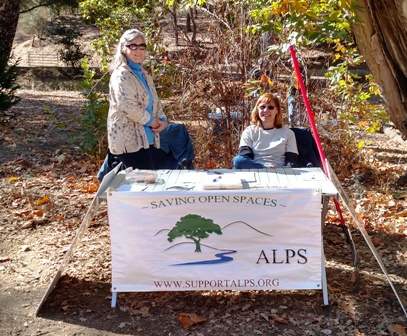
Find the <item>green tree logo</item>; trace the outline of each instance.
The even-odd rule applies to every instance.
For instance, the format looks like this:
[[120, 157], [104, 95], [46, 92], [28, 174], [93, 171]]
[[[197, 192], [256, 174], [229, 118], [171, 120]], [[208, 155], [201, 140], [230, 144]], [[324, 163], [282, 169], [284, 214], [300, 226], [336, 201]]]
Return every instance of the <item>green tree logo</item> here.
[[181, 218], [175, 225], [168, 234], [168, 241], [172, 242], [175, 238], [184, 236], [185, 238], [193, 240], [196, 246], [195, 252], [201, 252], [201, 240], [208, 237], [210, 233], [223, 234], [220, 226], [214, 223], [212, 219], [207, 219], [201, 216], [193, 214], [189, 214]]

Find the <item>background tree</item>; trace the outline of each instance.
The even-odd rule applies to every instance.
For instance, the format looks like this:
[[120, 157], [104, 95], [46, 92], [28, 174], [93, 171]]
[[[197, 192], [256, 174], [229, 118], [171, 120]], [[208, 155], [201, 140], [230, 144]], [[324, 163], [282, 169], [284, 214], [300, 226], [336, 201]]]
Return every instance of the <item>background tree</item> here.
[[19, 15], [21, 0], [5, 0], [0, 6], [0, 37], [1, 35], [0, 44], [0, 56], [6, 59], [10, 56], [17, 27]]
[[[15, 91], [19, 88], [15, 83], [18, 73], [16, 67], [19, 61], [10, 62], [10, 58], [13, 44], [13, 41], [17, 27], [20, 4], [20, 0], [13, 1], [11, 0], [7, 0], [0, 5], [0, 37], [1, 35], [0, 44], [0, 111], [5, 112], [12, 106], [18, 102], [20, 98], [16, 96]], [[11, 66], [7, 63], [12, 63]]]
[[69, 7], [70, 8], [78, 8], [78, 1], [76, 0], [22, 0], [21, 3], [21, 7], [20, 14], [24, 14], [25, 13], [30, 12], [38, 8], [45, 7], [47, 7], [51, 9], [58, 15], [59, 15], [61, 9]]
[[26, 14], [26, 18], [20, 17], [18, 30], [28, 35], [32, 35], [32, 41], [31, 46], [34, 47], [36, 37], [40, 44], [43, 39], [44, 41], [44, 36], [46, 32], [46, 28], [49, 24], [53, 15], [52, 14], [50, 8], [42, 7], [32, 11], [28, 14]]
[[182, 237], [193, 240], [196, 246], [195, 252], [201, 252], [201, 240], [207, 238], [211, 233], [222, 234], [220, 226], [214, 223], [212, 219], [207, 219], [199, 215], [189, 214], [189, 215], [182, 217], [175, 225], [168, 234], [168, 241], [172, 242], [175, 238]]
[[53, 8], [59, 8], [62, 6], [78, 6], [77, 0], [4, 0], [0, 5], [0, 56], [4, 56], [8, 59], [11, 53], [14, 39], [20, 14], [28, 12], [36, 8], [44, 6], [56, 6]]
[[54, 37], [54, 44], [60, 45], [59, 52], [62, 61], [66, 64], [74, 68], [79, 67], [83, 58], [88, 55], [82, 51], [81, 43], [80, 45], [79, 41], [82, 37], [82, 33], [75, 27], [65, 26], [62, 21], [60, 24], [48, 27], [47, 31], [47, 35]]

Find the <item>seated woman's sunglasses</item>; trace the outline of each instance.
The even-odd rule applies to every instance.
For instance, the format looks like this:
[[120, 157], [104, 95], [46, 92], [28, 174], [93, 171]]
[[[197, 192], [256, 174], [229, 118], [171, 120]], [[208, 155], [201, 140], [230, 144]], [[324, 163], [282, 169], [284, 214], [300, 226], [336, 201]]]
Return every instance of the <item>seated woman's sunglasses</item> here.
[[274, 110], [275, 106], [270, 105], [268, 106], [264, 105], [260, 105], [259, 107], [261, 110], [266, 109], [266, 108], [270, 110]]
[[136, 49], [145, 50], [146, 48], [146, 44], [144, 43], [140, 44], [130, 44], [124, 45], [131, 50], [138, 50]]

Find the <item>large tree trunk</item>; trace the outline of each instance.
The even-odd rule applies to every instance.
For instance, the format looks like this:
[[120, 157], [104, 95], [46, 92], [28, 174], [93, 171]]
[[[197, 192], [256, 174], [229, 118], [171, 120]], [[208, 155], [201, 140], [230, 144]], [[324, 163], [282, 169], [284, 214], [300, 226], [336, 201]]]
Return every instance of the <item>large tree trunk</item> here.
[[386, 108], [391, 120], [395, 126], [403, 135], [407, 140], [407, 5], [406, 0], [360, 0], [363, 10], [358, 13], [365, 24], [352, 25], [352, 29], [358, 46], [366, 61], [375, 80], [381, 88], [382, 96], [385, 102]]
[[0, 6], [0, 57], [8, 58], [11, 54], [14, 37], [16, 32], [19, 15], [21, 0], [3, 0]]

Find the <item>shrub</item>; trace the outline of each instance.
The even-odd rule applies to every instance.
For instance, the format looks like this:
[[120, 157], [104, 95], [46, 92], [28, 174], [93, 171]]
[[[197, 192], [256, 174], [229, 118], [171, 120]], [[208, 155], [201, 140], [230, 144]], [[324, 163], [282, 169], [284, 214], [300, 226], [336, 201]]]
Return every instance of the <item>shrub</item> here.
[[87, 153], [91, 158], [101, 158], [106, 155], [107, 147], [107, 140], [106, 131], [107, 127], [106, 123], [109, 106], [108, 97], [109, 72], [100, 78], [98, 78], [96, 71], [90, 68], [87, 58], [82, 61], [82, 68], [84, 72], [83, 79], [79, 84], [79, 88], [82, 94], [85, 98], [85, 101], [81, 109], [81, 133], [77, 135], [73, 135], [80, 141], [79, 145], [83, 152]]
[[62, 46], [59, 51], [60, 56], [62, 61], [66, 64], [72, 67], [79, 67], [83, 58], [87, 56], [81, 49], [82, 49], [81, 45], [77, 43], [77, 40], [83, 35], [76, 29], [63, 26], [52, 26], [47, 29], [47, 35], [58, 38], [53, 42]]
[[8, 66], [8, 58], [4, 56], [0, 56], [0, 111], [4, 113], [6, 111], [11, 107], [19, 102], [22, 99], [16, 95], [16, 91], [21, 87], [15, 83], [16, 82], [18, 74], [17, 68], [18, 60], [12, 64]]

